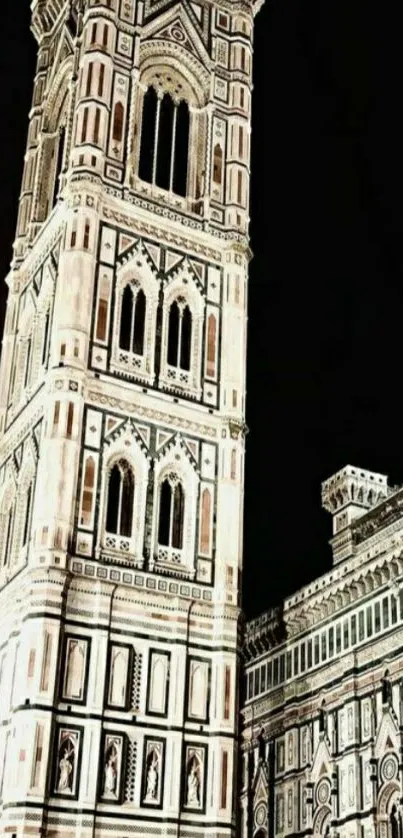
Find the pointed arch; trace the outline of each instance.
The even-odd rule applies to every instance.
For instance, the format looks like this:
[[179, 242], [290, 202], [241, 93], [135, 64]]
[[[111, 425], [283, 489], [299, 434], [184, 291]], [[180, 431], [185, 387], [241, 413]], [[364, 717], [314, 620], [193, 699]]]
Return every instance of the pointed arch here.
[[179, 364], [180, 368], [189, 371], [191, 363], [191, 352], [192, 330], [192, 317], [190, 309], [188, 305], [186, 305], [183, 310], [182, 314], [180, 352], [180, 359]]
[[152, 183], [153, 179], [153, 168], [155, 139], [157, 115], [157, 106], [158, 102], [157, 93], [152, 85], [147, 90], [144, 96], [143, 103], [141, 137], [139, 160], [139, 177], [146, 182]]
[[169, 365], [189, 372], [191, 365], [192, 343], [192, 315], [188, 304], [174, 300], [170, 306], [168, 320], [168, 337], [167, 360]]
[[175, 109], [173, 100], [169, 94], [166, 92], [159, 102], [158, 113], [158, 134], [155, 139], [154, 153], [155, 159], [155, 182], [157, 186], [168, 191], [171, 185], [171, 166]]
[[119, 344], [120, 348], [126, 351], [130, 351], [131, 347], [131, 328], [133, 317], [133, 293], [130, 284], [127, 284], [123, 290], [121, 308], [121, 314], [119, 338]]
[[189, 146], [190, 134], [190, 123], [189, 108], [187, 102], [182, 100], [176, 110], [175, 145], [173, 160], [174, 171], [173, 172], [173, 192], [179, 196], [186, 197], [187, 193]]
[[142, 356], [144, 352], [146, 317], [146, 298], [143, 289], [128, 283], [124, 288], [122, 296], [119, 345], [121, 349]]
[[132, 533], [134, 494], [135, 485], [133, 471], [127, 460], [122, 459], [112, 466], [109, 475], [107, 499], [106, 520], [106, 529], [109, 533], [122, 536], [131, 537]]
[[146, 298], [142, 289], [138, 290], [135, 300], [135, 305], [132, 342], [132, 351], [138, 355], [143, 355], [144, 351], [145, 326], [146, 318]]
[[183, 532], [185, 500], [183, 487], [180, 481], [172, 482], [172, 478], [168, 477], [163, 480], [160, 490], [158, 541], [160, 545], [181, 550], [183, 546]]

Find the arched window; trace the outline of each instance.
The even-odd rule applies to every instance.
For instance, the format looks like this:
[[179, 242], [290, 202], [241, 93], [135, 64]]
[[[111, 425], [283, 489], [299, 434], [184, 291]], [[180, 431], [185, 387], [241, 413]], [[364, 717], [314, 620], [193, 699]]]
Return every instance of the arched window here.
[[175, 102], [167, 92], [159, 99], [154, 87], [149, 87], [145, 94], [143, 103], [142, 124], [138, 175], [141, 179], [183, 197], [187, 195], [187, 176], [189, 149], [189, 138], [190, 128], [189, 109], [186, 102]]
[[156, 92], [153, 87], [149, 87], [145, 94], [143, 103], [142, 126], [139, 166], [139, 177], [146, 182], [153, 183], [153, 172], [154, 150], [156, 127], [157, 105], [158, 100]]
[[121, 460], [112, 467], [109, 477], [107, 504], [106, 527], [107, 532], [122, 536], [131, 537], [132, 530], [134, 492], [134, 478], [132, 470], [126, 460]]
[[189, 133], [190, 129], [189, 112], [187, 104], [182, 100], [176, 110], [176, 124], [174, 161], [173, 192], [183, 197], [187, 195], [187, 173], [189, 149]]
[[122, 301], [119, 345], [121, 349], [132, 352], [139, 355], [143, 355], [144, 351], [144, 345], [146, 314], [146, 300], [144, 292], [140, 288], [136, 293], [131, 285], [127, 285], [124, 290], [122, 297]]
[[172, 189], [171, 180], [171, 166], [172, 150], [174, 115], [174, 104], [170, 95], [165, 94], [162, 99], [159, 109], [158, 132], [158, 136], [156, 152], [156, 174], [155, 181], [156, 185], [166, 190]]
[[192, 329], [192, 316], [188, 306], [179, 305], [177, 301], [173, 301], [169, 311], [168, 334], [168, 345], [167, 360], [169, 365], [188, 371], [190, 370], [191, 358]]
[[184, 503], [184, 494], [182, 486], [179, 481], [173, 486], [167, 478], [161, 484], [160, 498], [158, 540], [159, 544], [177, 549], [182, 549], [183, 543]]
[[121, 102], [117, 102], [114, 109], [113, 130], [112, 137], [113, 141], [120, 142], [122, 141], [123, 132], [124, 112], [123, 104]]

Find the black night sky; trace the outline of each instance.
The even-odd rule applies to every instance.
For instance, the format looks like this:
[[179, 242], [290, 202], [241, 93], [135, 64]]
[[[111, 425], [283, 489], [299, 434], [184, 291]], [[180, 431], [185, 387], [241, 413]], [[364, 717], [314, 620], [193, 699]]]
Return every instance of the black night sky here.
[[[249, 297], [248, 420], [244, 573], [244, 604], [248, 618], [256, 615], [330, 567], [330, 517], [320, 510], [320, 483], [347, 463], [389, 474], [392, 483], [403, 482], [403, 434], [401, 410], [403, 293], [402, 284], [402, 210], [401, 38], [398, 14], [391, 5], [358, 0], [268, 0], [256, 20], [252, 157], [252, 260]], [[2, 111], [0, 123], [0, 274], [6, 276], [14, 234], [35, 57], [34, 41], [29, 32], [29, 0], [3, 0], [0, 60]], [[3, 313], [5, 290], [0, 293]]]

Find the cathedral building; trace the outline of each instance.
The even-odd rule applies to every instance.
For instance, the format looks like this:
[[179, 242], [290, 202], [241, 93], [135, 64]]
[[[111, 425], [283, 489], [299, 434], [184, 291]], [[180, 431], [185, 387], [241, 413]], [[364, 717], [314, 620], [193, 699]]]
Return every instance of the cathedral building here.
[[327, 836], [331, 838], [401, 838], [403, 831], [403, 673], [402, 662], [403, 636], [403, 489], [389, 487], [386, 476], [347, 466], [322, 485], [322, 504], [333, 518], [333, 569], [284, 601], [282, 607], [264, 614], [246, 625], [245, 649], [244, 698], [241, 714], [242, 748], [240, 779], [241, 834], [243, 838], [285, 838], [289, 836]]
[[246, 334], [253, 25], [262, 0], [32, 0], [32, 27], [38, 51], [13, 261], [7, 280], [8, 300], [0, 369], [0, 834], [12, 838], [120, 838], [127, 834], [173, 838], [324, 838], [403, 838], [403, 592], [403, 490], [389, 487], [385, 476], [347, 466], [322, 485], [323, 506], [333, 515], [333, 569], [245, 627], [241, 612], [245, 414]]
[[230, 838], [237, 832], [237, 773], [241, 627], [240, 600], [244, 467], [246, 314], [247, 301], [252, 47], [254, 18], [263, 0], [32, 0], [32, 27], [38, 50], [14, 253], [10, 272], [0, 377], [0, 835], [96, 838], [122, 835]]

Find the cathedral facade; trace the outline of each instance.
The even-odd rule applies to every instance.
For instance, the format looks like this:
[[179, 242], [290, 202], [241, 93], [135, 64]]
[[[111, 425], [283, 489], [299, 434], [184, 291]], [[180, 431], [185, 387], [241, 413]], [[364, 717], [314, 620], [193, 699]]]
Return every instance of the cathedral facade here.
[[282, 838], [286, 836], [328, 836], [332, 838], [399, 838], [402, 834], [403, 774], [403, 681], [402, 658], [403, 634], [403, 516], [403, 490], [389, 487], [385, 476], [347, 466], [322, 485], [322, 503], [333, 517], [333, 569], [285, 600], [282, 607], [264, 614], [247, 625], [245, 643], [244, 699], [241, 714], [242, 753], [240, 771], [241, 838]]
[[0, 428], [0, 835], [77, 838], [132, 835], [231, 838], [236, 832], [240, 642], [240, 601], [245, 419], [245, 374], [252, 43], [254, 19], [261, 0], [182, 0], [32, 0], [32, 25], [38, 52], [13, 262], [7, 281], [9, 290], [1, 363]]

